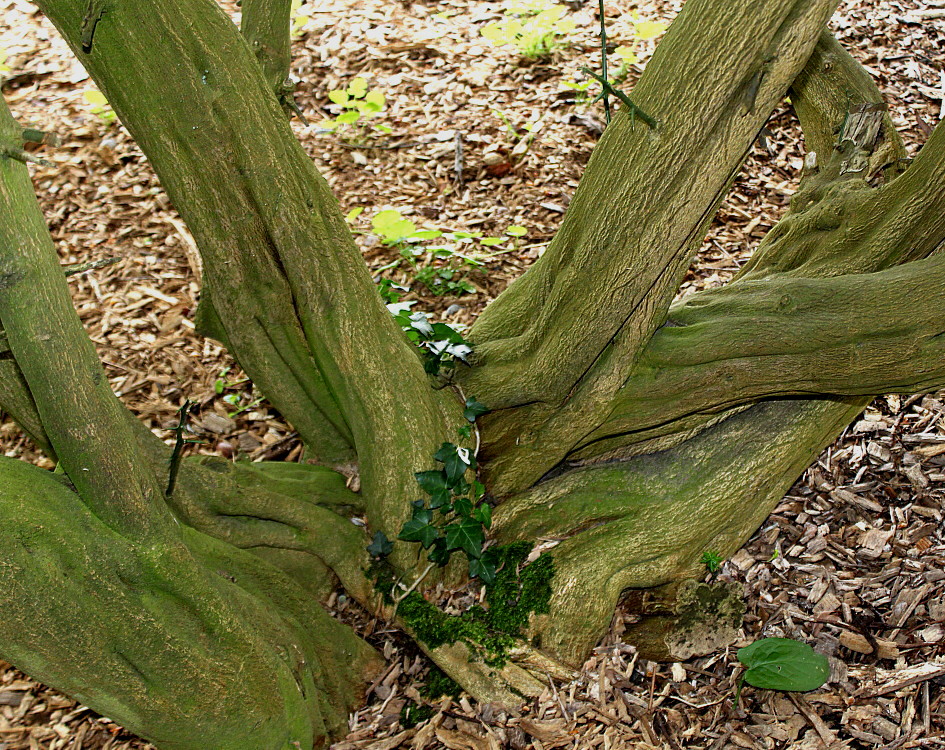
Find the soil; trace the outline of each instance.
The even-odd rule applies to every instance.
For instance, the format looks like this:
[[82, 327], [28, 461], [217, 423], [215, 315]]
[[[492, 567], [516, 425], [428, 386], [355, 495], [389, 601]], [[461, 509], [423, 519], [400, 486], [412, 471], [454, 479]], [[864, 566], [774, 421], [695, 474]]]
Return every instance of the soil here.
[[[879, 397], [809, 469], [746, 546], [708, 577], [742, 585], [748, 609], [738, 642], [724, 651], [672, 665], [644, 661], [621, 639], [629, 617], [621, 611], [573, 684], [549, 683], [545, 696], [511, 713], [460, 697], [431, 700], [418, 692], [429, 666], [407, 639], [335, 595], [330, 606], [387, 656], [390, 668], [372, 688], [335, 750], [413, 748], [882, 748], [945, 747], [945, 533], [945, 394]], [[334, 0], [302, 5], [294, 48], [297, 101], [310, 124], [295, 123], [299, 139], [334, 188], [376, 277], [406, 288], [401, 298], [447, 322], [466, 323], [543, 252], [553, 235], [604, 124], [602, 107], [578, 89], [586, 80], [578, 68], [600, 65], [596, 5], [575, 0], [566, 7], [574, 26], [548, 58], [527, 61], [514, 46], [494, 46], [480, 34], [485, 24], [502, 19], [505, 4], [462, 0]], [[20, 123], [60, 134], [62, 146], [42, 151], [53, 166], [31, 165], [34, 184], [64, 265], [105, 264], [69, 276], [77, 310], [101, 355], [114, 390], [149, 427], [170, 440], [178, 409], [188, 397], [200, 405], [191, 425], [203, 452], [261, 460], [299, 460], [301, 443], [219, 346], [194, 334], [193, 318], [201, 268], [191, 238], [134, 142], [95, 95], [94, 85], [47, 21], [24, 0], [0, 0], [0, 66], [3, 92]], [[830, 26], [879, 83], [910, 152], [918, 149], [945, 111], [945, 2], [843, 0]], [[725, 284], [784, 211], [800, 177], [805, 147], [788, 101], [775, 113], [712, 226], [679, 293]], [[150, 748], [110, 721], [0, 662], [0, 750]], [[810, 694], [745, 689], [735, 706], [736, 648], [764, 636], [784, 636], [808, 642], [831, 660], [830, 682]], [[640, 22], [669, 22], [682, 4], [663, 0], [607, 0], [607, 24], [610, 43], [632, 47], [639, 60], [626, 66], [624, 88], [629, 91], [657, 42]], [[383, 111], [363, 124], [331, 129], [323, 123], [340, 112], [328, 93], [348, 86], [359, 75], [386, 97]], [[420, 229], [474, 235], [431, 239], [412, 249], [383, 241], [370, 220], [384, 209], [394, 209]], [[0, 444], [6, 455], [52, 467], [7, 419], [0, 424]], [[402, 709], [412, 703], [429, 706], [433, 717], [412, 727], [403, 726]], [[519, 238], [508, 227], [525, 227]]]

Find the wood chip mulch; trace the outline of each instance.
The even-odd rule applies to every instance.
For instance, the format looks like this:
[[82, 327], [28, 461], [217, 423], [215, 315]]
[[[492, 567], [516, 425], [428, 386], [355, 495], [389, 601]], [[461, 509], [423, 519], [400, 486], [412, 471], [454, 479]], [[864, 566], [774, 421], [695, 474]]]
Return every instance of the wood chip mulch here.
[[[474, 703], [464, 696], [431, 701], [418, 692], [428, 665], [407, 640], [336, 594], [331, 607], [388, 657], [389, 669], [350, 719], [350, 733], [335, 750], [550, 748], [930, 748], [945, 746], [945, 620], [945, 394], [878, 398], [800, 480], [760, 530], [717, 574], [744, 585], [748, 608], [742, 641], [724, 652], [671, 665], [643, 661], [621, 638], [628, 616], [618, 611], [612, 628], [571, 685], [550, 683], [544, 696], [514, 712]], [[300, 79], [298, 101], [312, 125], [296, 125], [300, 140], [337, 192], [344, 210], [366, 209], [352, 221], [366, 260], [378, 276], [410, 288], [404, 298], [446, 320], [467, 323], [540, 254], [552, 237], [602, 127], [602, 111], [580, 102], [564, 82], [581, 80], [580, 65], [598, 65], [594, 2], [567, 5], [577, 28], [548, 62], [526, 63], [509, 47], [494, 47], [478, 34], [484, 24], [501, 18], [503, 5], [495, 2], [335, 0], [301, 7], [309, 18], [296, 42], [294, 72]], [[136, 146], [120, 125], [85, 97], [95, 87], [49, 24], [25, 0], [0, 0], [0, 46], [4, 94], [21, 123], [59, 133], [64, 145], [44, 154], [55, 167], [31, 166], [38, 195], [65, 266], [116, 258], [115, 262], [70, 277], [77, 309], [101, 355], [114, 390], [139, 417], [166, 439], [185, 397], [200, 403], [193, 427], [206, 453], [297, 461], [302, 448], [296, 436], [219, 347], [194, 335], [192, 319], [201, 273], [192, 240]], [[843, 0], [831, 26], [882, 87], [910, 151], [916, 150], [945, 111], [945, 0]], [[768, 143], [757, 145], [683, 284], [682, 293], [724, 284], [783, 213], [799, 179], [804, 147], [789, 105], [772, 116]], [[151, 748], [110, 721], [0, 662], [0, 750]], [[786, 694], [746, 688], [737, 707], [731, 703], [738, 670], [734, 650], [762, 636], [786, 636], [807, 641], [831, 659], [831, 681], [813, 694]], [[500, 236], [510, 224], [527, 227], [526, 236], [495, 248], [464, 240], [459, 257], [425, 252], [411, 262], [371, 233], [370, 219], [383, 208], [395, 208], [421, 228]], [[334, 111], [327, 95], [360, 74], [388, 100], [378, 122], [392, 128], [390, 135], [332, 135], [318, 125]], [[671, 0], [607, 0], [610, 41], [633, 45], [631, 13], [646, 21], [670, 20], [682, 4]], [[0, 445], [5, 454], [50, 466], [9, 421], [1, 422]], [[419, 279], [425, 270], [474, 287], [475, 293], [435, 295]], [[401, 711], [410, 702], [431, 706], [432, 718], [409, 729], [401, 725]], [[655, 41], [636, 42], [640, 62], [630, 68], [627, 88], [640, 73]]]

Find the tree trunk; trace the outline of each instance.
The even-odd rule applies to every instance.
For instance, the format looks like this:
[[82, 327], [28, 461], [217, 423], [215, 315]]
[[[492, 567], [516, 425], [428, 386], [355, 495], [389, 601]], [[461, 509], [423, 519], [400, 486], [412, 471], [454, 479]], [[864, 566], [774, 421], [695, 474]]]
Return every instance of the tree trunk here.
[[[18, 155], [21, 132], [7, 114], [0, 124], [0, 404], [61, 467], [63, 480], [9, 460], [0, 461], [0, 655], [157, 743], [161, 748], [312, 748], [341, 730], [365, 675], [378, 668], [378, 656], [318, 604], [339, 582], [362, 606], [401, 625], [426, 653], [478, 699], [508, 702], [542, 691], [546, 673], [567, 678], [605, 631], [618, 598], [629, 589], [662, 591], [697, 573], [703, 551], [733, 552], [756, 529], [793, 481], [875, 393], [945, 386], [943, 260], [934, 253], [945, 238], [945, 130], [940, 126], [910, 166], [870, 78], [823, 29], [835, 0], [770, 0], [749, 9], [736, 0], [689, 0], [663, 40], [632, 96], [656, 126], [619, 114], [606, 130], [552, 245], [541, 259], [490, 306], [472, 329], [473, 358], [449, 384], [426, 375], [420, 358], [384, 307], [330, 191], [293, 136], [280, 104], [288, 44], [288, 2], [246, 0], [242, 36], [212, 0], [38, 0], [141, 146], [197, 241], [206, 268], [198, 323], [223, 343], [300, 434], [320, 466], [236, 465], [217, 459], [184, 462], [170, 492], [169, 449], [124, 410], [111, 392], [76, 316]], [[555, 539], [549, 607], [536, 606], [523, 632], [468, 631], [417, 596], [395, 606], [385, 595], [465, 575], [456, 566], [422, 579], [415, 543], [396, 542], [385, 584], [369, 563], [366, 532], [351, 517], [396, 539], [418, 491], [415, 472], [432, 469], [437, 446], [456, 437], [467, 395], [493, 410], [477, 423], [478, 470], [495, 508], [494, 538], [501, 544]], [[789, 210], [734, 283], [672, 303], [682, 276], [760, 128], [789, 89], [809, 146], [818, 154]], [[486, 656], [482, 635], [516, 641], [499, 660]], [[642, 644], [666, 639], [663, 621], [636, 632]], [[360, 492], [347, 490], [341, 470], [359, 473]]]

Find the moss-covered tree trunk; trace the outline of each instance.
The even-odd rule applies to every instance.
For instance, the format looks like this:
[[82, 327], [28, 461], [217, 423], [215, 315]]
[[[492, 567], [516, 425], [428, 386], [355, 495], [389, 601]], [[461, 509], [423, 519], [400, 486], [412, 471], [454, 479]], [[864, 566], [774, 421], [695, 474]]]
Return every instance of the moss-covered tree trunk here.
[[[337, 584], [374, 612], [396, 620], [436, 662], [477, 698], [510, 702], [541, 690], [547, 674], [565, 678], [601, 636], [622, 592], [651, 590], [663, 600], [697, 570], [704, 550], [734, 551], [756, 529], [797, 476], [877, 392], [927, 389], [945, 385], [945, 262], [935, 252], [945, 238], [945, 132], [940, 125], [910, 165], [870, 78], [824, 29], [835, 0], [688, 0], [631, 95], [656, 126], [620, 113], [606, 129], [552, 245], [540, 260], [491, 305], [472, 329], [473, 355], [449, 383], [432, 377], [379, 298], [335, 200], [294, 137], [285, 115], [289, 2], [245, 0], [242, 34], [212, 0], [39, 0], [149, 159], [200, 247], [205, 273], [198, 324], [222, 343], [300, 434], [320, 466], [234, 464], [221, 460], [184, 461], [174, 491], [167, 493], [169, 451], [114, 398], [74, 311], [21, 158], [22, 131], [4, 111], [0, 128], [0, 404], [62, 468], [56, 476], [6, 459], [0, 466], [0, 655], [166, 748], [313, 748], [338, 732], [379, 657], [319, 605]], [[544, 563], [519, 574], [550, 588], [529, 618], [477, 621], [450, 619], [417, 594], [394, 607], [377, 589], [365, 546], [377, 530], [395, 540], [418, 492], [415, 472], [433, 469], [437, 447], [456, 436], [468, 395], [490, 408], [468, 440], [494, 511], [493, 537], [506, 546], [504, 574], [486, 599], [498, 603], [513, 562], [539, 538], [558, 541]], [[672, 303], [682, 276], [760, 128], [789, 89], [812, 155], [792, 207], [734, 282]], [[416, 544], [397, 542], [384, 575], [426, 589]], [[667, 646], [667, 617], [653, 617], [632, 635], [654, 653]], [[348, 489], [340, 470], [359, 475], [358, 492]], [[443, 580], [456, 582], [464, 572], [453, 566]]]

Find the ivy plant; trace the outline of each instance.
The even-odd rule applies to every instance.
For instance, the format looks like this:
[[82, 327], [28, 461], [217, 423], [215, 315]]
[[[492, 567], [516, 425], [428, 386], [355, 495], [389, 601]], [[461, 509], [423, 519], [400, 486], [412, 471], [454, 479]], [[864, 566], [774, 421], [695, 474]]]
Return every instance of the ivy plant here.
[[468, 364], [468, 356], [472, 353], [472, 348], [455, 326], [440, 322], [430, 323], [430, 314], [421, 312], [410, 312], [410, 308], [415, 302], [404, 302], [386, 305], [406, 334], [409, 340], [419, 348], [423, 354], [425, 372], [431, 375], [438, 375], [455, 367], [456, 360]]
[[[419, 543], [426, 552], [428, 561], [437, 566], [445, 566], [454, 552], [462, 552], [468, 560], [470, 577], [479, 577], [486, 584], [494, 582], [499, 558], [496, 549], [485, 549], [486, 535], [492, 524], [492, 508], [484, 499], [485, 488], [477, 479], [467, 480], [468, 472], [475, 472], [475, 457], [472, 451], [450, 442], [444, 442], [433, 456], [437, 468], [415, 473], [415, 479], [424, 496], [412, 503], [411, 516], [403, 525], [397, 538], [402, 541]], [[367, 551], [374, 557], [381, 557], [391, 552], [392, 546], [382, 531], [377, 531]], [[467, 398], [464, 407], [464, 418], [471, 424], [488, 410], [484, 405], [473, 398]]]

